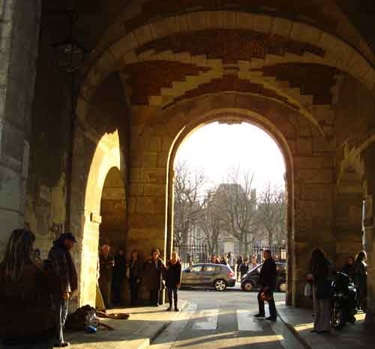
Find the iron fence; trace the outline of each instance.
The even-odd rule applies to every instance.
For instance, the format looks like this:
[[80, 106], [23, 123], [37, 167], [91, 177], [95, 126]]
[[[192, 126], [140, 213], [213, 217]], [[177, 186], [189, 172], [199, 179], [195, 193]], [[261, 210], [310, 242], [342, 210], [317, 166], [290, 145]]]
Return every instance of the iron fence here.
[[183, 266], [186, 266], [197, 263], [207, 262], [209, 258], [208, 246], [206, 244], [200, 243], [197, 243], [193, 244], [189, 244], [181, 245], [177, 247], [175, 247], [176, 252], [178, 253], [182, 262]]
[[250, 248], [251, 253], [250, 257], [255, 256], [258, 262], [262, 260], [263, 259], [262, 255], [264, 250], [270, 250], [274, 259], [280, 261], [284, 261], [284, 263], [287, 259], [287, 253], [286, 246], [284, 245], [270, 245], [272, 246], [266, 245], [253, 245], [251, 249]]

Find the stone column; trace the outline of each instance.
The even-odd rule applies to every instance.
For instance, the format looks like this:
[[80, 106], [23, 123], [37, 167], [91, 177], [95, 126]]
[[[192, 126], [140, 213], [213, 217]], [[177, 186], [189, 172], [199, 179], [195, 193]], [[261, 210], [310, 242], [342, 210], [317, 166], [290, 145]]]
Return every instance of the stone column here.
[[35, 69], [38, 46], [39, 25], [41, 9], [41, 0], [3, 0], [0, 4], [0, 220], [2, 224], [2, 231], [0, 237], [0, 256], [3, 252], [4, 244], [10, 231], [18, 227], [22, 227], [24, 223], [24, 210], [25, 188], [28, 172], [29, 137], [34, 91]]
[[[132, 124], [131, 141], [131, 151], [129, 184], [127, 189], [128, 207], [129, 211], [128, 218], [127, 250], [137, 249], [141, 257], [143, 256], [144, 260], [150, 257], [151, 250], [154, 248], [159, 248], [164, 259], [166, 258], [166, 206], [167, 162], [168, 152], [163, 149], [162, 144], [162, 137], [158, 136], [154, 126], [149, 122], [154, 116], [157, 111], [155, 107], [138, 107], [133, 110], [132, 118], [135, 122]], [[148, 290], [144, 289], [141, 292], [141, 298], [146, 301], [148, 300]]]

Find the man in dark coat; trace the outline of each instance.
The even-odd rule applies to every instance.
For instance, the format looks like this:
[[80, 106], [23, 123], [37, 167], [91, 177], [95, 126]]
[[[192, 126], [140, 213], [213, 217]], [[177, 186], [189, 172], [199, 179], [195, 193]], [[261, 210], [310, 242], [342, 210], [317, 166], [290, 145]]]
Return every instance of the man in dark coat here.
[[56, 311], [56, 319], [58, 331], [57, 332], [57, 342], [54, 346], [61, 347], [65, 347], [69, 345], [69, 343], [64, 341], [63, 336], [63, 329], [68, 313], [68, 302], [73, 292], [77, 290], [78, 286], [78, 281], [77, 274], [70, 252], [76, 242], [77, 242], [74, 236], [71, 232], [67, 232], [60, 235], [59, 239], [54, 242], [53, 246], [49, 252], [49, 259], [54, 272], [57, 276], [60, 284], [58, 290], [54, 296], [54, 303]]
[[153, 249], [151, 258], [145, 262], [144, 269], [144, 282], [145, 286], [149, 289], [150, 295], [150, 305], [154, 306], [158, 306], [160, 302], [160, 292], [163, 287], [162, 276], [165, 274], [166, 268], [163, 262], [159, 257], [161, 252], [157, 249]]
[[269, 305], [270, 316], [265, 319], [272, 321], [276, 321], [277, 315], [273, 293], [276, 287], [276, 283], [277, 275], [276, 265], [272, 257], [270, 250], [263, 250], [263, 256], [265, 260], [263, 264], [260, 272], [259, 281], [261, 288], [258, 294], [258, 299], [259, 313], [254, 317], [261, 318], [265, 318], [265, 309], [264, 302], [266, 299]]

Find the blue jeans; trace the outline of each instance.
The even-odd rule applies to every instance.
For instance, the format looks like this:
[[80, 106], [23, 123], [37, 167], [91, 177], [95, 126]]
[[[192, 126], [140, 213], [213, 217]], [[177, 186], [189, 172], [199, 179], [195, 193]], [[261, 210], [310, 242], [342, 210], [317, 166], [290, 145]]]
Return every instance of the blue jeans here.
[[58, 295], [54, 297], [54, 306], [56, 310], [56, 327], [57, 331], [55, 340], [55, 344], [60, 344], [64, 342], [63, 333], [63, 329], [67, 318], [68, 312], [68, 301], [63, 299], [60, 295]]

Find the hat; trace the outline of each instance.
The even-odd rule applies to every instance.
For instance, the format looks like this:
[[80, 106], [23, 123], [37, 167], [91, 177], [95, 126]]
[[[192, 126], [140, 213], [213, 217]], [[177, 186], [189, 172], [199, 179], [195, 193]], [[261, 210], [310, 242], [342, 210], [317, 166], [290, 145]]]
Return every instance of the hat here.
[[70, 240], [76, 243], [77, 241], [74, 235], [72, 234], [74, 233], [69, 232], [65, 232], [60, 235], [60, 239], [63, 241], [66, 240]]

